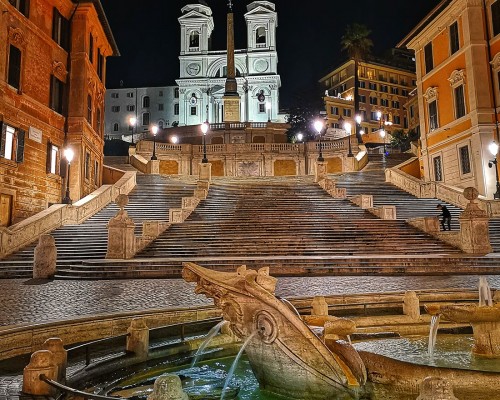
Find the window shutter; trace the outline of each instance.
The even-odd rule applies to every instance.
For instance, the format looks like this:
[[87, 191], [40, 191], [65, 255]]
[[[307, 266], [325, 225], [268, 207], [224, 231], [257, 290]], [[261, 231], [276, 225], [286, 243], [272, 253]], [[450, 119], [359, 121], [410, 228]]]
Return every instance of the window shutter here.
[[62, 47], [67, 51], [69, 51], [70, 39], [69, 35], [70, 33], [70, 28], [69, 30], [70, 25], [70, 21], [65, 18], [61, 16], [62, 20], [61, 27], [61, 47]]
[[22, 12], [25, 17], [29, 18], [30, 4], [30, 0], [20, 0], [20, 11]]
[[7, 126], [2, 122], [0, 122], [0, 156], [3, 156], [3, 150], [5, 147], [6, 134], [6, 130]]
[[24, 156], [25, 138], [25, 131], [20, 129], [19, 129], [17, 133], [17, 141], [16, 158], [16, 162], [21, 164], [24, 160]]
[[52, 144], [50, 141], [47, 144], [46, 164], [46, 173], [50, 173], [51, 163]]

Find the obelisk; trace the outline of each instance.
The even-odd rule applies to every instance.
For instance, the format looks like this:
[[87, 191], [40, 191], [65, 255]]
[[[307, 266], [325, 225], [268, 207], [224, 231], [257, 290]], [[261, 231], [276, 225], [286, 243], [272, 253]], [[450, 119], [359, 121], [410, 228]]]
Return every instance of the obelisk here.
[[240, 122], [240, 99], [237, 89], [235, 61], [234, 27], [234, 17], [232, 0], [229, 0], [228, 4], [227, 23], [227, 76], [225, 86], [225, 92], [223, 97], [224, 111], [224, 122]]

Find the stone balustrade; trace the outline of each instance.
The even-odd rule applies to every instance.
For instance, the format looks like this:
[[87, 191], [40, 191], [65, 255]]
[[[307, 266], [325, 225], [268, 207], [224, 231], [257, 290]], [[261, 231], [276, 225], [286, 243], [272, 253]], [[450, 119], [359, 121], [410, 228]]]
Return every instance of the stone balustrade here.
[[80, 224], [115, 200], [119, 194], [128, 194], [136, 185], [136, 172], [124, 172], [120, 178], [115, 172], [118, 181], [112, 185], [104, 185], [92, 193], [71, 205], [59, 204], [53, 205], [47, 209], [14, 225], [7, 228], [0, 226], [0, 259], [35, 241], [43, 234], [49, 233], [54, 230], [62, 226]]
[[337, 188], [336, 186], [336, 182], [332, 179], [328, 178], [324, 178], [318, 182], [321, 187], [329, 194], [334, 198], [341, 199], [345, 199], [347, 196], [347, 192], [346, 188]]
[[362, 208], [363, 209], [372, 209], [373, 207], [373, 196], [371, 195], [359, 195], [351, 197], [348, 199], [354, 204]]
[[382, 206], [373, 208], [369, 208], [367, 211], [374, 215], [378, 218], [385, 220], [396, 220], [397, 218], [396, 210], [396, 206], [388, 205], [384, 205]]
[[[461, 208], [466, 208], [469, 203], [463, 194], [463, 189], [438, 182], [425, 182], [403, 171], [402, 168], [416, 161], [418, 158], [413, 158], [393, 168], [385, 169], [386, 181], [394, 185], [419, 198], [437, 198], [443, 201]], [[478, 202], [478, 206], [488, 214], [489, 218], [500, 217], [500, 201], [496, 200], [489, 200], [479, 195]]]

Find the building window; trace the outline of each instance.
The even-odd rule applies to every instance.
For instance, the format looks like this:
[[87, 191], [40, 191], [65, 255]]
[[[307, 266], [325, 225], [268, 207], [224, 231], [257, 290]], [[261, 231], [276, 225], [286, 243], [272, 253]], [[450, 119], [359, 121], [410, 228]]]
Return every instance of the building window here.
[[414, 107], [413, 105], [409, 107], [409, 110], [410, 118], [414, 118]]
[[179, 98], [179, 92], [180, 94], [179, 88], [175, 88], [174, 91], [174, 98]]
[[260, 27], [256, 29], [255, 42], [258, 48], [259, 47], [265, 47], [266, 43], [266, 31], [264, 27]]
[[431, 131], [437, 129], [439, 126], [438, 121], [437, 104], [437, 100], [433, 100], [428, 104], [429, 118], [429, 127]]
[[433, 161], [434, 167], [434, 175], [435, 181], [440, 182], [443, 180], [442, 173], [442, 167], [441, 156], [436, 156], [438, 157], [434, 157]]
[[430, 42], [424, 47], [425, 63], [425, 69], [426, 73], [429, 73], [433, 68], [433, 51], [432, 42]]
[[159, 97], [163, 97], [163, 90], [160, 90], [158, 95]]
[[500, 0], [494, 2], [491, 6], [492, 21], [493, 31], [493, 36], [499, 35], [500, 31]]
[[450, 54], [452, 54], [456, 53], [459, 49], [460, 45], [459, 41], [459, 37], [458, 22], [454, 22], [450, 27], [449, 29], [450, 41]]
[[89, 60], [93, 65], [94, 53], [94, 41], [93, 36], [91, 33], [89, 36]]
[[351, 109], [343, 109], [343, 116], [346, 117], [351, 117]]
[[59, 174], [59, 161], [60, 163], [59, 156], [59, 148], [51, 143], [49, 142], [47, 148], [48, 146], [47, 153], [47, 172], [53, 174]]
[[370, 82], [369, 85], [369, 89], [372, 90], [377, 90], [377, 84], [372, 82]]
[[111, 109], [111, 111], [116, 113], [119, 112], [120, 112], [120, 106], [112, 106]]
[[144, 126], [148, 126], [150, 123], [150, 113], [143, 113], [142, 116], [142, 125]]
[[394, 115], [393, 118], [393, 123], [397, 125], [400, 125], [401, 124], [401, 120], [399, 115]]
[[86, 152], [85, 159], [84, 172], [85, 178], [87, 181], [90, 177], [90, 153], [88, 152]]
[[404, 129], [408, 129], [408, 120], [405, 116], [404, 119]]
[[99, 169], [99, 162], [96, 160], [94, 164], [94, 183], [97, 187], [99, 184], [99, 174], [100, 176]]
[[[378, 120], [378, 116], [376, 111], [372, 111], [370, 115], [370, 119], [373, 121], [374, 121]], [[378, 128], [374, 128], [374, 130], [378, 130]]]
[[64, 83], [52, 75], [51, 77], [50, 96], [50, 102], [49, 107], [56, 112], [63, 115], [64, 86]]
[[21, 71], [21, 50], [14, 46], [10, 44], [9, 55], [8, 78], [8, 84], [16, 89], [20, 89]]
[[143, 101], [143, 108], [149, 108], [150, 106], [150, 97], [148, 96], [144, 96]]
[[459, 148], [461, 171], [463, 175], [470, 174], [471, 172], [471, 166], [470, 159], [469, 146], [464, 146]]
[[362, 103], [366, 103], [366, 96], [364, 95], [359, 95], [359, 102]]
[[92, 121], [92, 98], [90, 94], [87, 97], [87, 120], [91, 125]]
[[331, 109], [331, 114], [333, 115], [337, 115], [339, 114], [339, 110], [338, 107], [336, 107], [332, 106]]
[[103, 81], [104, 62], [105, 59], [100, 50], [98, 50], [97, 57], [97, 73], [100, 80]]
[[389, 89], [388, 85], [380, 85], [380, 91], [386, 93], [388, 93]]
[[164, 109], [164, 105], [163, 103], [159, 103], [158, 105], [158, 109], [159, 111], [163, 111]]
[[378, 100], [377, 97], [370, 97], [370, 104], [372, 105], [376, 105], [378, 104]]
[[113, 130], [114, 132], [118, 132], [119, 130], [119, 125], [118, 123], [114, 123], [113, 126]]
[[401, 94], [403, 96], [408, 97], [408, 90], [404, 89], [402, 89]]
[[179, 105], [180, 104], [176, 103], [174, 105], [174, 115], [179, 115]]
[[115, 99], [119, 98], [119, 93], [115, 92], [116, 93], [111, 93], [111, 98], [114, 98]]
[[30, 0], [8, 0], [11, 5], [21, 12], [24, 16], [29, 17]]
[[361, 88], [365, 88], [366, 87], [366, 83], [367, 82], [363, 81], [360, 80], [358, 85], [360, 89]]
[[464, 85], [459, 85], [452, 90], [454, 90], [455, 110], [456, 117], [457, 119], [463, 117], [466, 113], [465, 104], [464, 89]]
[[397, 87], [391, 87], [391, 94], [398, 95], [399, 93], [399, 91]]
[[400, 108], [400, 104], [399, 101], [392, 101], [392, 107], [395, 108], [399, 109]]
[[53, 14], [52, 39], [60, 46], [67, 51], [69, 50], [69, 21], [62, 16], [56, 8], [53, 8]]
[[266, 111], [265, 107], [265, 103], [259, 103], [258, 105], [259, 109], [259, 113], [265, 113]]
[[126, 97], [130, 98], [134, 98], [134, 93], [132, 92], [127, 92], [126, 95]]
[[101, 111], [99, 107], [96, 112], [96, 130], [99, 135], [101, 132]]
[[189, 40], [189, 47], [193, 49], [195, 48], [199, 48], [199, 33], [196, 31], [192, 31], [194, 32], [191, 32]]
[[389, 103], [389, 100], [385, 99], [381, 99], [380, 101], [380, 105], [384, 107], [388, 107]]
[[127, 105], [127, 111], [135, 111], [135, 106], [133, 105]]
[[197, 107], [195, 106], [191, 106], [190, 109], [190, 115], [192, 116], [196, 116], [197, 114]]
[[1, 136], [0, 139], [0, 156], [6, 159], [10, 160], [14, 160], [18, 163], [23, 162], [24, 158], [24, 154], [25, 132], [19, 129], [17, 131], [15, 128], [5, 124], [0, 123]]

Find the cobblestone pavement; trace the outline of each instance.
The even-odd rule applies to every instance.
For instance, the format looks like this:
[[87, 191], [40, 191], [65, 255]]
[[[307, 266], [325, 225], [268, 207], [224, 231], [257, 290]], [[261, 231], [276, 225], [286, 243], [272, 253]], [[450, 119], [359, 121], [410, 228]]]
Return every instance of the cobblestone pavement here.
[[[194, 285], [180, 280], [151, 279], [147, 280], [70, 281], [56, 281], [39, 284], [24, 280], [0, 280], [0, 327], [38, 323], [89, 316], [92, 315], [170, 307], [187, 307], [212, 304], [212, 300], [193, 293]], [[321, 295], [363, 293], [409, 290], [465, 288], [470, 289], [477, 287], [479, 278], [474, 276], [385, 277], [375, 276], [357, 277], [320, 277], [282, 278], [278, 279], [277, 295], [288, 298]], [[487, 277], [492, 287], [500, 289], [500, 276]]]

